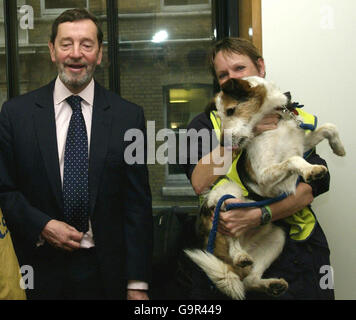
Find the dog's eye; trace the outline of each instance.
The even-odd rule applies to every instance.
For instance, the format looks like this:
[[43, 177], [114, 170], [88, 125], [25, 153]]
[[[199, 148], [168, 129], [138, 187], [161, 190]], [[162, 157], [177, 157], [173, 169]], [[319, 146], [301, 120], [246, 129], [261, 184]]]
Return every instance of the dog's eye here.
[[226, 110], [226, 115], [228, 116], [232, 116], [234, 114], [235, 110], [235, 108], [230, 108]]

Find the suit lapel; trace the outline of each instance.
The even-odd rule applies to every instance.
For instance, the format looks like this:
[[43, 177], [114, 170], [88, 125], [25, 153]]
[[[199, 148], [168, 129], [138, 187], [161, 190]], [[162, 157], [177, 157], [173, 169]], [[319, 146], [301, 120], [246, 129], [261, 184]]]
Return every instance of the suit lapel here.
[[106, 157], [110, 135], [111, 127], [111, 117], [110, 106], [106, 97], [104, 89], [95, 81], [95, 89], [93, 110], [91, 132], [90, 146], [89, 163], [89, 180], [90, 202], [90, 215], [92, 215], [94, 210], [101, 175]]
[[41, 90], [40, 90], [36, 100], [36, 106], [33, 115], [36, 133], [40, 149], [51, 187], [57, 201], [59, 208], [63, 209], [62, 198], [62, 193], [58, 153], [55, 118], [53, 98], [53, 93], [55, 81], [53, 81]]

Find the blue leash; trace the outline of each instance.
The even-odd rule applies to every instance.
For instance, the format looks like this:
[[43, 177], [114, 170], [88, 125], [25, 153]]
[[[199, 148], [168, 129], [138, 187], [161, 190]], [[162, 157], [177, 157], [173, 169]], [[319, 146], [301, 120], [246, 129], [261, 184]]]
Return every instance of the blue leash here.
[[[214, 251], [216, 235], [219, 217], [221, 207], [224, 201], [228, 199], [235, 198], [235, 196], [227, 194], [221, 197], [218, 202], [215, 208], [213, 221], [211, 230], [209, 236], [208, 240], [207, 251], [212, 254]], [[226, 206], [227, 211], [234, 209], [240, 208], [257, 207], [262, 207], [273, 203], [282, 200], [288, 196], [288, 194], [284, 193], [277, 197], [254, 202], [238, 203], [233, 203]]]

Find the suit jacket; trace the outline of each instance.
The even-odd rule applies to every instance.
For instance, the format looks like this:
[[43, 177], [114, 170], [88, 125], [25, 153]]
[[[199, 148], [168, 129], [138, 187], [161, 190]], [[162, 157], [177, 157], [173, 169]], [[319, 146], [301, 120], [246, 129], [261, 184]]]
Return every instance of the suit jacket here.
[[[113, 293], [128, 279], [150, 282], [152, 247], [152, 208], [147, 166], [143, 164], [128, 165], [124, 159], [124, 151], [129, 142], [124, 141], [125, 132], [132, 128], [138, 129], [145, 133], [145, 121], [142, 108], [125, 100], [95, 83], [95, 88], [90, 145], [89, 166], [90, 218], [101, 269], [107, 289]], [[22, 266], [35, 254], [37, 241], [43, 228], [50, 219], [64, 220], [63, 211], [62, 189], [58, 156], [53, 99], [54, 81], [37, 90], [12, 99], [4, 104], [0, 116], [0, 204], [14, 241], [15, 248]], [[56, 249], [50, 249], [56, 255]]]

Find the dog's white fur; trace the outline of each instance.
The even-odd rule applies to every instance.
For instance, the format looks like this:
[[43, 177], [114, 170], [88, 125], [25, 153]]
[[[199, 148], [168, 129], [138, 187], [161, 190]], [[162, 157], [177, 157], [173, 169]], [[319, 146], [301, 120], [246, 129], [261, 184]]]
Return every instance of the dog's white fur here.
[[[222, 125], [221, 129], [222, 137], [234, 147], [245, 148], [254, 178], [247, 185], [256, 193], [265, 197], [275, 197], [285, 192], [290, 194], [295, 192], [297, 176], [301, 175], [306, 182], [322, 176], [327, 172], [327, 168], [323, 166], [310, 164], [303, 159], [303, 153], [309, 150], [321, 141], [326, 138], [335, 154], [342, 156], [346, 155], [335, 126], [331, 124], [324, 124], [314, 131], [307, 134], [297, 126], [297, 122], [286, 113], [280, 112], [281, 117], [277, 129], [266, 131], [255, 137], [253, 131], [256, 124], [267, 114], [276, 112], [276, 108], [287, 104], [288, 99], [273, 83], [258, 77], [247, 77], [238, 83], [243, 83], [249, 93], [248, 97], [239, 101], [236, 97], [227, 100], [224, 90], [217, 94], [215, 102]], [[198, 250], [186, 250], [187, 255], [202, 268], [213, 282], [221, 291], [234, 299], [243, 299], [247, 290], [254, 290], [263, 291], [272, 295], [278, 295], [287, 290], [289, 284], [283, 279], [261, 279], [264, 272], [280, 254], [283, 248], [285, 240], [285, 234], [280, 228], [270, 223], [255, 229], [237, 234], [233, 237], [226, 237], [227, 255], [226, 259], [220, 259], [206, 251]], [[249, 201], [243, 197], [241, 188], [233, 182], [228, 182], [210, 191], [206, 196], [205, 207], [214, 208], [221, 197], [226, 194], [233, 194], [236, 198]], [[235, 112], [231, 115], [227, 111], [231, 107]], [[261, 89], [259, 99], [256, 89]], [[210, 225], [205, 219], [205, 226]], [[220, 257], [225, 253], [219, 253]]]

